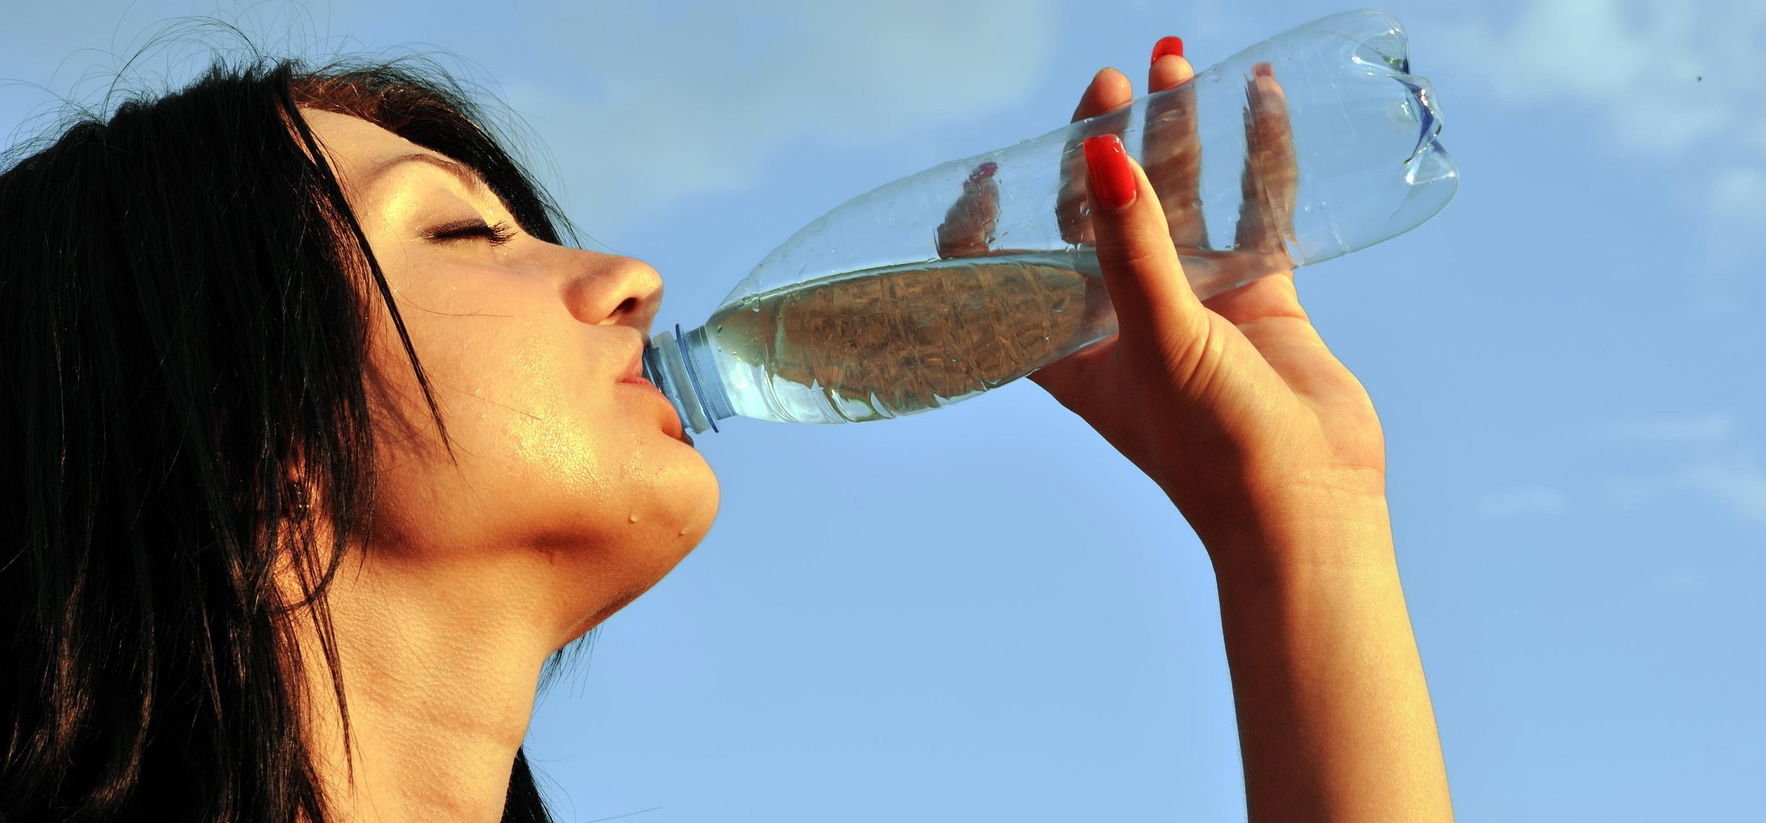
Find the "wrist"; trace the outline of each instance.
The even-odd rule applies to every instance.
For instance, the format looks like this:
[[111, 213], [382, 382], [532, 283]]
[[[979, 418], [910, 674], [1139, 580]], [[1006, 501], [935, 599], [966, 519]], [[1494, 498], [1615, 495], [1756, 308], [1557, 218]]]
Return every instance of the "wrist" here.
[[1388, 505], [1382, 489], [1294, 485], [1275, 493], [1247, 498], [1239, 504], [1182, 508], [1208, 553], [1221, 582], [1277, 577], [1331, 570], [1382, 570], [1396, 565]]

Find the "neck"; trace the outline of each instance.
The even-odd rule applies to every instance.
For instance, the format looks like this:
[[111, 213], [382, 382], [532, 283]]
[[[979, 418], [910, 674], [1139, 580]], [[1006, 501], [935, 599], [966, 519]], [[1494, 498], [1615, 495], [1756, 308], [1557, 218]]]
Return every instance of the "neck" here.
[[325, 662], [314, 638], [305, 638], [312, 744], [329, 809], [342, 820], [399, 823], [403, 821], [500, 821], [514, 758], [525, 734], [542, 664], [552, 650], [534, 638], [533, 618], [520, 613], [518, 595], [480, 576], [461, 574], [458, 586], [438, 587], [434, 569], [406, 569], [397, 560], [346, 562], [327, 591], [347, 707], [349, 741], [346, 755], [342, 718]]

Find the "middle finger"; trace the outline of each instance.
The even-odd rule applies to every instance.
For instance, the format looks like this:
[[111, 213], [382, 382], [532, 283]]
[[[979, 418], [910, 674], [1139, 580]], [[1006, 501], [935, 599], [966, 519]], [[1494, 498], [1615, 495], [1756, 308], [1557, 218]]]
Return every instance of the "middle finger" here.
[[1183, 55], [1182, 41], [1175, 37], [1161, 39], [1155, 47], [1149, 73], [1149, 93], [1155, 94], [1147, 103], [1142, 141], [1143, 167], [1164, 208], [1173, 244], [1182, 251], [1207, 248], [1207, 233], [1199, 195], [1201, 156], [1195, 87], [1187, 84], [1196, 75], [1193, 67]]

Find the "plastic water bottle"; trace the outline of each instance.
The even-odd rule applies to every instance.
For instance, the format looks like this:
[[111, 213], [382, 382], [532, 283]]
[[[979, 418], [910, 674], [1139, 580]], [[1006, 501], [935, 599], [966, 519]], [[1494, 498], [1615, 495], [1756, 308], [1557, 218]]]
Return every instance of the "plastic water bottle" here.
[[1457, 186], [1457, 171], [1437, 140], [1441, 125], [1434, 92], [1426, 80], [1411, 74], [1405, 30], [1388, 14], [1369, 10], [1330, 16], [1251, 47], [1175, 88], [1143, 97], [1133, 104], [1001, 150], [940, 165], [848, 201], [799, 231], [756, 266], [700, 328], [655, 334], [644, 354], [645, 376], [671, 399], [684, 424], [697, 434], [733, 415], [787, 422], [855, 422], [893, 417], [945, 406], [998, 386], [1116, 333], [1116, 320], [1101, 279], [1085, 202], [1084, 138], [1113, 131], [1144, 167], [1165, 208], [1187, 278], [1203, 299], [1274, 273], [1367, 247], [1418, 226], [1446, 206]]

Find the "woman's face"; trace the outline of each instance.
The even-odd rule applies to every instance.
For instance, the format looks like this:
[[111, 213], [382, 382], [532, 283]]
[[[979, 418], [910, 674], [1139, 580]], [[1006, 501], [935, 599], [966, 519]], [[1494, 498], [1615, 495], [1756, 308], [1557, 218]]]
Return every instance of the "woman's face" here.
[[654, 584], [703, 537], [717, 509], [718, 489], [709, 467], [686, 438], [671, 405], [640, 376], [639, 356], [662, 291], [659, 275], [642, 261], [552, 245], [526, 234], [472, 170], [364, 120], [324, 111], [302, 111], [323, 146], [389, 284], [445, 422], [452, 456], [438, 433], [389, 314], [377, 311], [370, 344], [377, 417], [376, 496], [366, 549], [371, 561], [423, 563], [504, 595], [547, 604], [563, 643]]

